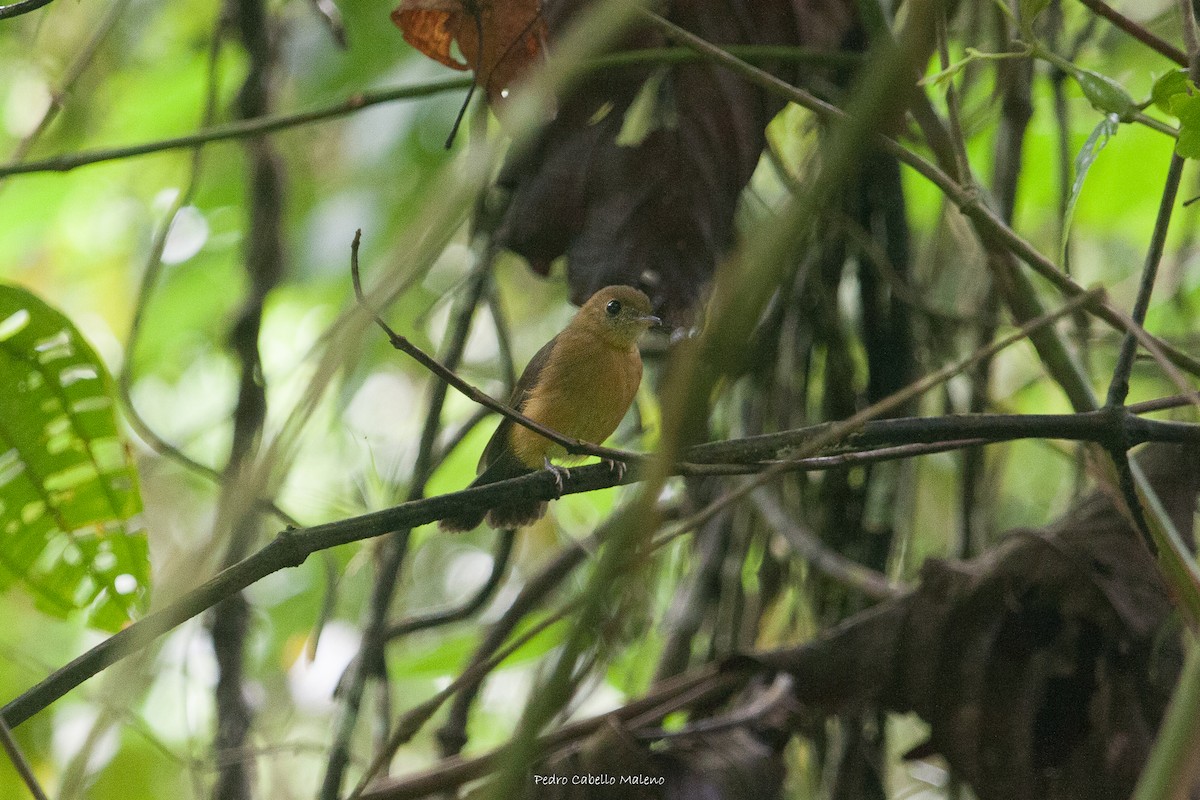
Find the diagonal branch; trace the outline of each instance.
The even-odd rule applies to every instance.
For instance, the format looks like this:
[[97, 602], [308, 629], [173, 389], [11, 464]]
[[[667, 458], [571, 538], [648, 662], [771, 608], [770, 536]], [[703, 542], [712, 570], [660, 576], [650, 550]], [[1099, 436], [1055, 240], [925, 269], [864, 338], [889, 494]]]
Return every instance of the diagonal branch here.
[[[637, 464], [620, 478], [603, 463], [573, 469], [559, 487], [555, 476], [541, 470], [518, 478], [400, 504], [385, 510], [302, 529], [286, 529], [264, 548], [225, 570], [168, 607], [154, 613], [105, 640], [0, 709], [0, 715], [10, 726], [19, 724], [111, 664], [139, 650], [182, 623], [272, 573], [301, 564], [314, 552], [404, 529], [410, 529], [468, 510], [486, 510], [513, 500], [553, 500], [565, 494], [584, 492], [644, 480]], [[798, 455], [809, 456], [865, 428], [872, 418], [899, 406], [990, 355], [1083, 306], [1098, 301], [1095, 290], [1073, 299], [1058, 309], [1029, 322], [966, 359], [936, 371], [841, 422], [813, 430], [800, 430], [794, 443]], [[1078, 414], [1061, 417], [1062, 428], [1052, 433], [1040, 428], [1039, 435], [1107, 442], [1119, 434], [1133, 442], [1139, 432], [1146, 439], [1200, 441], [1200, 425], [1140, 419], [1125, 411], [1113, 414], [1111, 409], [1105, 414]], [[758, 475], [712, 505], [730, 502], [777, 475], [803, 468], [796, 459], [766, 463]], [[1008, 429], [998, 432], [1003, 440], [1018, 438], [1016, 430]], [[1089, 421], [1064, 434], [1069, 419]], [[957, 430], [946, 439], [980, 438]], [[667, 466], [666, 473], [679, 475], [684, 470], [677, 464]], [[701, 454], [695, 448], [683, 451], [685, 457]], [[1114, 431], [1114, 426], [1134, 426], [1134, 430]], [[784, 447], [790, 443], [774, 439], [771, 444]]]
[[261, 117], [204, 128], [191, 134], [132, 145], [86, 151], [0, 167], [0, 177], [41, 172], [67, 172], [83, 166], [173, 150], [191, 148], [200, 144], [246, 138], [347, 115], [371, 106], [398, 100], [416, 99], [466, 87], [471, 82], [471, 78], [456, 78], [355, 94], [336, 104], [300, 112]]
[[592, 455], [614, 461], [626, 462], [642, 457], [637, 454], [594, 444], [568, 437], [529, 418], [468, 383], [436, 359], [423, 351], [406, 338], [392, 329], [367, 302], [361, 284], [358, 262], [358, 254], [361, 237], [361, 229], [356, 232], [351, 247], [351, 270], [355, 293], [359, 303], [387, 335], [393, 347], [407, 354], [447, 384], [452, 386], [473, 401], [562, 446], [572, 455]]
[[1188, 60], [1185, 53], [1157, 36], [1153, 33], [1114, 9], [1102, 0], [1081, 0], [1082, 4], [1140, 42], [1182, 66], [1188, 66]]
[[[984, 242], [1001, 245], [1067, 297], [1075, 297], [1087, 291], [1003, 221], [984, 201], [976, 188], [964, 186], [939, 167], [892, 138], [877, 132], [871, 137], [874, 144], [895, 157], [932, 183], [950, 199], [976, 228]], [[666, 37], [702, 53], [712, 61], [765, 88], [813, 112], [822, 118], [843, 121], [848, 117], [845, 111], [736, 57], [729, 51], [687, 31], [656, 15], [644, 11], [642, 18], [659, 29]], [[1176, 347], [1160, 341], [1160, 347], [1176, 365], [1194, 375], [1200, 375], [1200, 360]], [[1106, 301], [1088, 305], [1087, 310], [1117, 330], [1124, 331], [1119, 312]]]
[[[1158, 270], [1165, 247], [1169, 226], [1183, 171], [1184, 159], [1174, 152], [1171, 156], [1167, 175], [1150, 243], [1145, 260], [1137, 296], [1130, 316], [1134, 325], [1140, 328], [1144, 323]], [[1138, 340], [1131, 328], [1125, 334], [1110, 384], [1107, 401], [1110, 406], [1122, 406], [1129, 392], [1129, 380], [1137, 348]]]
[[18, 774], [35, 800], [48, 800], [48, 796], [41, 787], [32, 768], [22, 752], [8, 725], [0, 717], [0, 742]]
[[[403, 528], [414, 528], [465, 510], [485, 510], [512, 499], [553, 500], [560, 496], [553, 476], [540, 471], [517, 478], [455, 492], [403, 503], [388, 509], [310, 527], [284, 530], [262, 549], [219, 574], [168, 607], [151, 614], [89, 650], [0, 709], [0, 715], [11, 727], [20, 724], [105, 668], [135, 652], [187, 620], [272, 573], [302, 564], [309, 555], [322, 550], [375, 537]], [[1030, 427], [1029, 436], [1102, 441], [1111, 435], [1112, 419], [1093, 414], [1057, 416]], [[1200, 425], [1141, 419], [1128, 414], [1116, 420], [1135, 427], [1127, 434], [1130, 441], [1184, 441], [1200, 443]], [[562, 495], [588, 492], [643, 480], [636, 466], [619, 480], [605, 464], [595, 464], [573, 469], [563, 482]], [[785, 449], [812, 445], [814, 429], [801, 429], [790, 441], [774, 434], [769, 446]], [[763, 472], [807, 468], [801, 460], [764, 465]], [[1008, 441], [1022, 436], [1004, 425], [1004, 430], [990, 431], [994, 441]], [[962, 439], [964, 430], [972, 430], [971, 417], [963, 417], [963, 430], [947, 433], [947, 439]], [[912, 426], [916, 420], [889, 420], [874, 423], [880, 426], [901, 423]], [[820, 438], [828, 443], [837, 439], [828, 428], [822, 428]], [[720, 444], [743, 449], [750, 440], [734, 440]], [[854, 426], [869, 432], [872, 426], [856, 419]], [[765, 437], [755, 437], [754, 447], [763, 447]], [[968, 435], [967, 443], [974, 444], [983, 436]], [[688, 458], [699, 454], [698, 449], [683, 451]], [[1087, 420], [1083, 425], [1068, 425], [1069, 420]], [[989, 417], [999, 423], [999, 414]]]
[[[64, 172], [88, 165], [193, 147], [199, 144], [245, 138], [345, 116], [371, 106], [402, 100], [416, 99], [471, 87], [473, 78], [454, 78], [356, 93], [337, 103], [306, 110], [203, 128], [190, 134], [121, 147], [96, 149], [61, 155], [39, 160], [0, 166], [0, 178], [12, 175], [46, 172]], [[860, 58], [854, 53], [829, 53], [808, 48], [755, 45], [731, 46], [730, 51], [749, 61], [774, 61], [823, 64], [844, 69], [859, 62]], [[699, 60], [701, 56], [687, 48], [667, 48], [626, 51], [595, 58], [585, 66], [590, 72], [640, 64], [677, 63]]]
[[22, 1], [6, 5], [0, 5], [0, 20], [13, 18], [39, 9], [49, 4], [52, 0], [20, 0]]
[[[333, 800], [340, 794], [345, 770], [350, 760], [351, 741], [361, 708], [363, 695], [369, 681], [375, 681], [381, 692], [387, 692], [386, 665], [382, 654], [388, 639], [389, 616], [401, 569], [408, 552], [411, 528], [401, 527], [391, 532], [380, 549], [377, 568], [363, 625], [364, 634], [358, 654], [344, 675], [339, 693], [340, 706], [335, 734], [327, 757], [324, 777], [318, 798]], [[463, 353], [475, 313], [489, 280], [489, 268], [494, 249], [490, 235], [484, 235], [478, 248], [480, 255], [448, 337], [445, 357], [451, 365], [457, 364]], [[440, 462], [440, 455], [435, 453], [435, 444], [441, 430], [442, 411], [448, 390], [446, 383], [439, 381], [432, 386], [407, 496], [407, 500], [418, 500], [424, 495], [426, 483]], [[380, 712], [386, 719], [388, 702], [381, 702]], [[361, 288], [355, 279], [356, 293], [361, 293]], [[354, 252], [352, 266], [358, 261]]]

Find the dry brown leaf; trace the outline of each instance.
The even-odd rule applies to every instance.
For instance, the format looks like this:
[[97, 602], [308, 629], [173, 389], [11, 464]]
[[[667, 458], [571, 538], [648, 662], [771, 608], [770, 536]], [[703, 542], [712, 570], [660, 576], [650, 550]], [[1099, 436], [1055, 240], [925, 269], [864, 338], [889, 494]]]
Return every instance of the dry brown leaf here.
[[[475, 70], [475, 83], [486, 91], [489, 103], [502, 101], [518, 78], [541, 54], [546, 32], [539, 0], [404, 0], [391, 16], [406, 41], [428, 57], [457, 70]], [[457, 44], [464, 60], [457, 59], [452, 52], [452, 44]]]

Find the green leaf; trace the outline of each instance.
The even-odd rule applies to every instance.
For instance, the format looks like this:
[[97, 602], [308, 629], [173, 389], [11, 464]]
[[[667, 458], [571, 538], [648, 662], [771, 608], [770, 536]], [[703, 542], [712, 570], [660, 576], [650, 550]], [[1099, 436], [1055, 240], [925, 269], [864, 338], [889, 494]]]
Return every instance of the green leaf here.
[[1104, 118], [1097, 124], [1076, 157], [1074, 164], [1075, 176], [1067, 203], [1062, 226], [1062, 238], [1060, 244], [1060, 263], [1066, 264], [1066, 250], [1070, 228], [1077, 201], [1081, 193], [1088, 171], [1112, 136], [1116, 135], [1119, 129], [1119, 120], [1116, 114], [1106, 114]]
[[1121, 121], [1129, 121], [1138, 110], [1138, 104], [1122, 85], [1105, 75], [1086, 69], [1078, 69], [1074, 75], [1085, 96], [1096, 109], [1108, 114], [1116, 114]]
[[1196, 86], [1188, 79], [1186, 70], [1178, 69], [1167, 72], [1158, 78], [1153, 86], [1151, 98], [1156, 107], [1167, 113], [1171, 113], [1170, 102], [1175, 95], [1186, 94], [1195, 94]]
[[136, 472], [116, 426], [113, 383], [100, 359], [67, 318], [22, 288], [0, 284], [0, 405], [0, 589], [22, 582], [44, 611], [62, 617], [77, 609], [87, 609], [89, 624], [113, 632], [145, 608], [149, 583], [148, 552], [144, 533], [131, 528], [131, 520], [142, 510]]
[[1200, 159], [1200, 95], [1176, 94], [1170, 99], [1170, 113], [1179, 118], [1180, 122], [1180, 132], [1175, 151], [1183, 158]]

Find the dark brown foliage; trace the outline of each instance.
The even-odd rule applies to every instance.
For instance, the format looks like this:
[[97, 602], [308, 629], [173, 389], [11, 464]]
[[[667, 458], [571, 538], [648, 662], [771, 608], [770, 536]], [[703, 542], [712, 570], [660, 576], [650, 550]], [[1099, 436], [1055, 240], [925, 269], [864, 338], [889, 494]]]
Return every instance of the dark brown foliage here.
[[[453, 69], [474, 71], [476, 84], [485, 89], [490, 103], [502, 102], [504, 91], [512, 86], [526, 69], [539, 58], [546, 29], [541, 18], [537, 0], [405, 0], [392, 12], [392, 20], [401, 30], [405, 40], [425, 55]], [[465, 60], [460, 61], [451, 50], [456, 43]]]
[[[1180, 668], [1182, 658], [1174, 609], [1153, 557], [1108, 496], [1097, 490], [1047, 528], [1015, 530], [990, 553], [967, 562], [928, 561], [918, 589], [851, 618], [813, 643], [729, 663], [729, 667], [791, 676], [795, 699], [812, 715], [881, 709], [916, 713], [930, 725], [930, 739], [908, 754], [914, 758], [940, 754], [981, 800], [1087, 800], [1128, 798], [1147, 757]], [[782, 745], [789, 735], [805, 732], [804, 715], [787, 708], [730, 729], [667, 740], [651, 754], [623, 733], [624, 748], [613, 747], [614, 728], [598, 735], [577, 757], [558, 761], [558, 774], [579, 774], [593, 767], [585, 756], [606, 741], [611, 760], [598, 765], [612, 771], [671, 775], [659, 790], [627, 797], [705, 797], [717, 799], [778, 796]], [[1150, 445], [1139, 459], [1178, 529], [1190, 540], [1194, 505], [1200, 485], [1200, 453], [1179, 445]], [[576, 789], [562, 797], [610, 797], [603, 788]], [[768, 690], [759, 688], [742, 697], [744, 709]]]
[[[560, 101], [558, 114], [530, 149], [510, 159], [499, 182], [513, 194], [499, 234], [502, 244], [528, 259], [532, 269], [546, 275], [553, 260], [565, 254], [572, 300], [579, 305], [597, 289], [617, 283], [642, 287], [670, 322], [687, 322], [717, 262], [731, 244], [734, 214], [740, 194], [756, 166], [765, 143], [764, 127], [783, 105], [780, 100], [711, 64], [694, 63], [670, 68], [656, 90], [654, 122], [637, 143], [617, 144], [627, 111], [655, 67], [632, 67], [588, 77]], [[853, 3], [843, 0], [674, 0], [664, 13], [673, 21], [715, 43], [801, 45], [835, 49], [851, 31]], [[581, 4], [576, 0], [551, 0], [543, 6], [552, 39]], [[621, 48], [666, 46], [660, 35], [642, 29], [628, 35]], [[798, 81], [798, 68], [767, 64], [767, 68], [790, 81]]]
[[535, 787], [538, 800], [587, 800], [591, 798], [610, 800], [650, 800], [657, 797], [672, 800], [762, 800], [779, 797], [785, 773], [778, 749], [753, 733], [740, 728], [716, 732], [700, 737], [684, 737], [662, 752], [648, 751], [643, 744], [616, 721], [611, 722], [583, 743], [581, 747], [554, 760]]

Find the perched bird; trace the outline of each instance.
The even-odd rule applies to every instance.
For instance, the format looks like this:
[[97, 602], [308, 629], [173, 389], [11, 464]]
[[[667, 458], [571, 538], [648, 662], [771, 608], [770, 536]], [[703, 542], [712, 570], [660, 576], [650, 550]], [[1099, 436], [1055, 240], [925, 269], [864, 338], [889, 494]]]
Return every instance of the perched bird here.
[[[567, 327], [539, 350], [525, 368], [509, 401], [509, 405], [534, 421], [574, 439], [600, 444], [612, 434], [632, 403], [642, 377], [642, 361], [636, 344], [641, 334], [661, 321], [651, 313], [651, 303], [643, 292], [628, 286], [610, 286], [596, 292], [580, 309]], [[565, 455], [565, 448], [505, 417], [484, 450], [477, 469], [479, 475], [469, 488], [512, 478], [543, 468], [560, 471], [549, 459]], [[499, 506], [486, 513], [487, 524], [500, 530], [531, 524], [545, 514], [546, 501], [520, 500]], [[440, 527], [447, 531], [466, 531], [478, 526], [485, 519], [485, 512], [469, 512], [441, 520]]]

